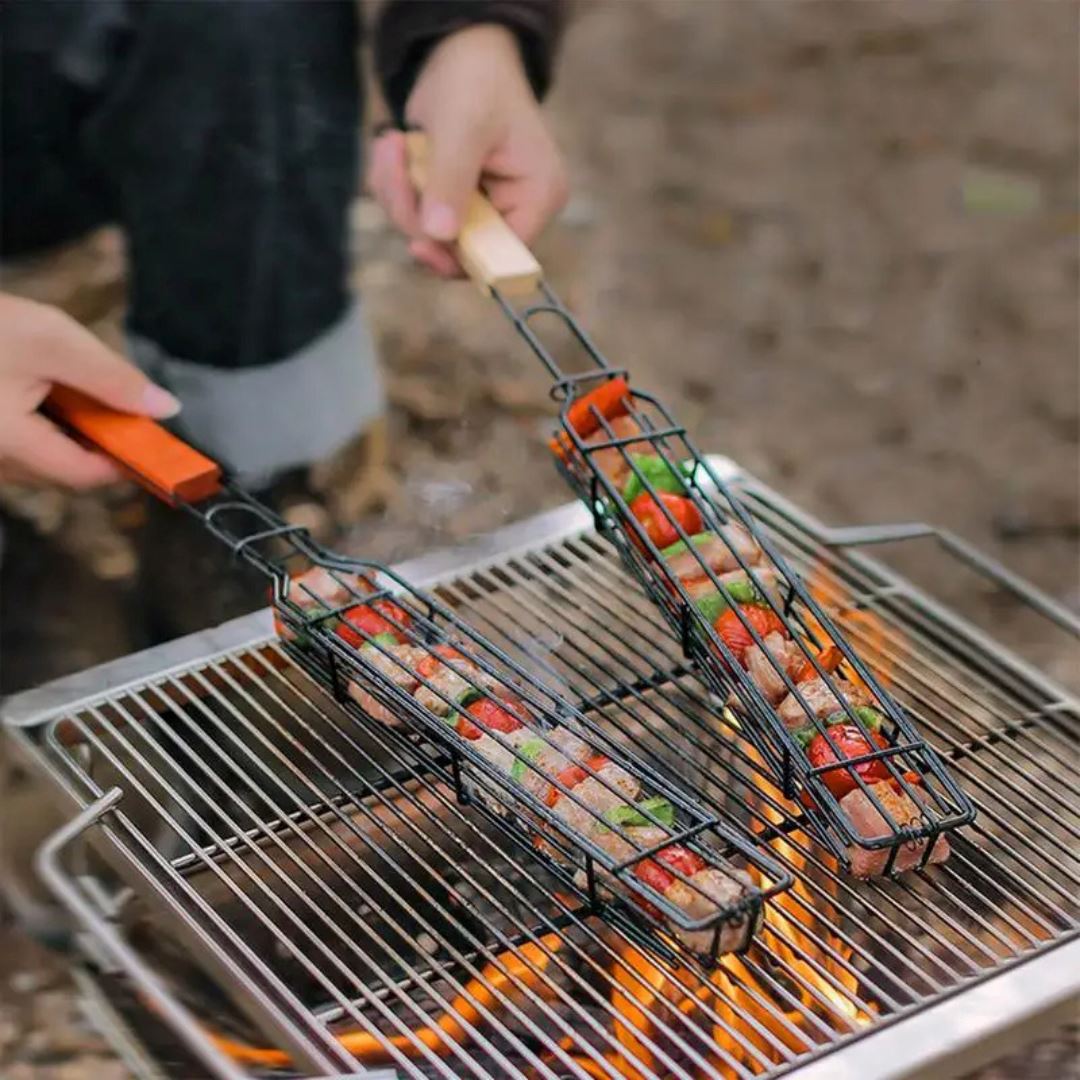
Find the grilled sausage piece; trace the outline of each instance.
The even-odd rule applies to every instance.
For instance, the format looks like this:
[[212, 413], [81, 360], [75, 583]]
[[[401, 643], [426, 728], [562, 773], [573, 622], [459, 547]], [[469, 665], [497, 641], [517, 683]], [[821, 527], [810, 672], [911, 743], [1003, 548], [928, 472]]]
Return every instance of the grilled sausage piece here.
[[[411, 694], [418, 684], [418, 679], [415, 673], [416, 666], [428, 654], [424, 649], [405, 644], [389, 645], [383, 653], [375, 645], [368, 643], [359, 650], [366, 660], [399, 688]], [[399, 724], [397, 715], [377, 700], [360, 681], [353, 679], [348, 686], [348, 694], [366, 712], [375, 719], [389, 725]]]

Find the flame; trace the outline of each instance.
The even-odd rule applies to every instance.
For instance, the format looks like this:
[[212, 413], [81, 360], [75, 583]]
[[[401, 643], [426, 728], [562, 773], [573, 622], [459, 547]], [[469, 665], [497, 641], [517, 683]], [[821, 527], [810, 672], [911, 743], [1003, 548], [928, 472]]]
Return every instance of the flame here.
[[[734, 1061], [750, 1071], [764, 1071], [769, 1063], [780, 1063], [783, 1053], [798, 1054], [811, 1050], [818, 1037], [807, 1017], [815, 1016], [837, 1030], [851, 1029], [870, 1021], [873, 1015], [857, 1004], [858, 978], [845, 964], [853, 950], [829, 930], [825, 920], [835, 920], [837, 912], [828, 899], [811, 889], [799, 875], [791, 889], [771, 899], [752, 955], [757, 967], [769, 971], [799, 1003], [785, 1010], [777, 1006], [782, 999], [756, 975], [743, 957], [726, 954], [706, 982], [693, 969], [674, 969], [629, 945], [622, 945], [610, 1001], [619, 1014], [613, 1028], [621, 1048], [604, 1056], [612, 1071], [629, 1080], [638, 1080], [643, 1070], [664, 1071], [646, 1040], [663, 1041], [654, 1017], [665, 1008], [687, 1016], [695, 1014], [699, 1027], [706, 1009], [720, 1019], [711, 1026], [716, 1051], [709, 1062], [710, 1074], [735, 1079]], [[807, 860], [794, 841], [802, 834], [774, 838], [769, 846], [797, 872], [805, 870]], [[592, 1076], [609, 1076], [592, 1058], [577, 1056], [574, 1061]], [[756, 782], [762, 794], [782, 802], [779, 791], [759, 775]], [[784, 816], [763, 799], [762, 814], [777, 824]], [[768, 887], [769, 882], [758, 872], [758, 885]]]
[[[819, 561], [804, 577], [804, 582], [810, 594], [847, 636], [857, 639], [858, 655], [874, 673], [881, 684], [888, 685], [892, 680], [894, 661], [888, 647], [889, 633], [883, 619], [872, 611], [855, 606], [851, 602], [846, 589], [834, 573]], [[807, 627], [819, 641], [823, 650], [833, 647], [832, 640], [811, 613], [803, 608], [803, 617]], [[864, 682], [856, 673], [845, 668], [845, 673], [851, 682], [866, 688]]]
[[[553, 955], [564, 942], [556, 931], [539, 939], [541, 944], [530, 942], [518, 948], [505, 951], [494, 961], [483, 968], [480, 978], [470, 980], [448, 1008], [434, 1024], [412, 1031], [410, 1035], [383, 1036], [357, 1029], [336, 1035], [344, 1050], [366, 1063], [384, 1063], [393, 1060], [388, 1044], [410, 1059], [419, 1056], [424, 1048], [439, 1054], [449, 1053], [452, 1044], [465, 1042], [470, 1036], [466, 1026], [484, 1022], [481, 1010], [499, 1009], [498, 997], [520, 992], [522, 986], [545, 996], [550, 995], [550, 986], [541, 979]], [[217, 1048], [239, 1064], [265, 1068], [287, 1068], [293, 1063], [287, 1052], [274, 1048], [257, 1047], [210, 1032], [210, 1039]]]

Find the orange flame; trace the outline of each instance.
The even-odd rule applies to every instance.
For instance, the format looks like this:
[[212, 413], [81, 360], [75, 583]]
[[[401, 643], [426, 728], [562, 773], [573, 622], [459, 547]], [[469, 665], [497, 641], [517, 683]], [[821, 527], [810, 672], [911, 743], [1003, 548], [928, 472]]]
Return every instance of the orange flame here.
[[[439, 1054], [447, 1054], [454, 1043], [461, 1043], [470, 1038], [466, 1026], [484, 1022], [481, 1009], [498, 1008], [497, 997], [512, 994], [519, 990], [519, 984], [545, 995], [551, 988], [545, 983], [537, 987], [551, 959], [550, 953], [558, 952], [563, 942], [558, 932], [552, 932], [539, 939], [548, 951], [531, 942], [500, 954], [497, 960], [485, 966], [479, 979], [472, 979], [433, 1025], [413, 1031], [410, 1035], [383, 1036], [357, 1029], [336, 1036], [345, 1050], [366, 1063], [388, 1062], [393, 1059], [387, 1044], [410, 1058], [419, 1056], [424, 1048]], [[286, 1068], [292, 1064], [292, 1057], [280, 1049], [256, 1047], [210, 1032], [210, 1039], [216, 1047], [239, 1064], [267, 1068]]]
[[[891, 682], [894, 664], [888, 645], [889, 634], [883, 619], [872, 611], [854, 606], [850, 601], [848, 591], [833, 572], [821, 563], [817, 563], [803, 579], [811, 595], [832, 619], [857, 646], [858, 655], [874, 673], [881, 684], [886, 685]], [[803, 610], [804, 620], [825, 651], [834, 646], [830, 637], [810, 612]], [[858, 685], [864, 685], [862, 680], [855, 672], [845, 669], [848, 678]]]
[[[712, 1036], [718, 1051], [709, 1063], [710, 1073], [734, 1077], [733, 1060], [754, 1071], [765, 1071], [765, 1062], [780, 1063], [784, 1052], [796, 1054], [808, 1051], [818, 1038], [808, 1018], [817, 1017], [830, 1027], [842, 1030], [869, 1022], [873, 1016], [857, 1004], [858, 978], [846, 965], [853, 950], [829, 930], [823, 919], [836, 918], [833, 905], [798, 876], [791, 890], [775, 897], [767, 906], [765, 921], [756, 941], [769, 952], [756, 955], [757, 966], [771, 967], [768, 953], [779, 962], [775, 976], [799, 1004], [784, 1010], [777, 1008], [778, 995], [761, 981], [742, 957], [725, 955], [707, 983], [689, 969], [671, 969], [631, 946], [623, 945], [611, 1000], [620, 1017], [613, 1026], [621, 1048], [604, 1056], [617, 1075], [637, 1080], [644, 1070], [656, 1070], [658, 1062], [645, 1041], [658, 1039], [655, 1013], [664, 1005], [686, 1015], [710, 1010], [721, 1022], [712, 1024]], [[807, 860], [791, 837], [781, 836], [769, 844], [797, 872], [806, 869]], [[592, 1059], [581, 1056], [574, 1059], [591, 1076], [605, 1075]], [[781, 795], [767, 780], [755, 780], [763, 795], [779, 800]], [[762, 800], [762, 814], [778, 824], [784, 816]], [[757, 874], [759, 886], [770, 884]]]

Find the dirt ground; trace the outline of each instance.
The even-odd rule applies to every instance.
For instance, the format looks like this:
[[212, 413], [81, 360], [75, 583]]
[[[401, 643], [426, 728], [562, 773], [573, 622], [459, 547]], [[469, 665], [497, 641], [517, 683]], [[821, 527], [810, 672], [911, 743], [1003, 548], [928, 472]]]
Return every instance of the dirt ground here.
[[[537, 248], [551, 281], [612, 359], [665, 399], [705, 449], [725, 453], [830, 524], [925, 520], [951, 528], [1070, 606], [1079, 606], [1080, 458], [1078, 287], [1077, 4], [941, 2], [743, 3], [702, 0], [588, 0], [571, 32], [551, 110], [573, 177], [573, 203]], [[364, 444], [335, 475], [354, 504], [340, 522], [348, 549], [387, 561], [460, 540], [569, 498], [542, 450], [551, 415], [544, 373], [489, 303], [467, 286], [438, 284], [415, 273], [375, 207], [363, 202], [355, 214], [356, 278], [382, 349], [391, 394], [383, 468], [360, 469], [365, 457], [381, 458], [380, 440]], [[145, 639], [131, 619], [143, 510], [126, 495], [70, 499], [51, 494], [7, 496], [8, 557], [3, 598], [3, 689], [7, 691], [132, 650]], [[12, 1080], [86, 1080], [125, 1075], [73, 1016], [60, 965], [7, 928], [0, 937], [0, 1073]], [[1078, 669], [1075, 645], [927, 547], [896, 552], [896, 564], [1056, 676], [1071, 681]], [[79, 251], [16, 276], [11, 287], [68, 303], [116, 341], [121, 257], [107, 235]], [[984, 1079], [1077, 1076], [1075, 1032], [1031, 1048], [979, 1075]], [[295, 513], [326, 521], [307, 501]]]

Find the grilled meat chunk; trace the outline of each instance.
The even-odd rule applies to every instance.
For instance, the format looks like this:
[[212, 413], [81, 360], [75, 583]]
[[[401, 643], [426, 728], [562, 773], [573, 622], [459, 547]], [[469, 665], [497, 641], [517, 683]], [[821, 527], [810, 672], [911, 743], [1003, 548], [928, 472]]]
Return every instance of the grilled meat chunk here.
[[[746, 872], [725, 864], [709, 866], [693, 874], [687, 883], [677, 878], [662, 895], [694, 920], [708, 917], [719, 909], [731, 907], [750, 893], [754, 888], [752, 880]], [[719, 953], [725, 953], [745, 949], [758, 929], [761, 918], [760, 909], [755, 919], [748, 913], [737, 919], [720, 923]], [[704, 954], [711, 951], [716, 927], [693, 931], [673, 925], [671, 929], [677, 938], [692, 951]]]
[[[616, 447], [594, 451], [591, 456], [592, 461], [603, 475], [607, 477], [618, 490], [622, 491], [631, 471], [627, 455], [634, 453], [648, 454], [652, 452], [652, 445], [647, 440]], [[608, 420], [616, 439], [628, 438], [641, 433], [641, 428], [635, 419], [625, 415]], [[602, 429], [585, 440], [586, 445], [595, 446], [611, 441], [612, 436]]]
[[[844, 706], [821, 677], [817, 676], [800, 683], [798, 689], [814, 718], [821, 720], [838, 711], [842, 711]], [[795, 732], [807, 726], [810, 722], [807, 712], [794, 694], [789, 693], [779, 704], [777, 711], [786, 728]], [[842, 678], [833, 678], [833, 683], [837, 690], [852, 707], [873, 704], [870, 695], [862, 688]]]
[[792, 679], [804, 664], [804, 656], [797, 643], [774, 632], [767, 635], [763, 640], [769, 654], [754, 642], [748, 646], [743, 657], [749, 675], [769, 703], [774, 705], [781, 700], [788, 691], [778, 669], [782, 670]]
[[[904, 792], [897, 791], [892, 782], [883, 781], [870, 785], [870, 789], [894, 823], [893, 828], [862, 789], [851, 790], [840, 802], [841, 808], [851, 820], [858, 835], [868, 840], [892, 835], [894, 828], [920, 824], [923, 815], [915, 801]], [[857, 845], [847, 848], [854, 875], [862, 879], [883, 874], [890, 855], [889, 849], [874, 850]], [[893, 867], [893, 872], [901, 872], [918, 865], [923, 858], [927, 840], [904, 843], [898, 850]], [[929, 863], [940, 863], [946, 861], [950, 853], [949, 841], [942, 834], [935, 841], [929, 857]]]
[[754, 565], [761, 561], [762, 551], [756, 542], [742, 526], [735, 523], [729, 523], [716, 532], [698, 534], [693, 543], [666, 559], [669, 570], [677, 577], [684, 580], [692, 580], [708, 576], [702, 566], [707, 566], [715, 575], [743, 571], [735, 554], [736, 550], [747, 565]]
[[[336, 570], [332, 571], [322, 566], [315, 566], [291, 579], [287, 591], [287, 598], [306, 613], [328, 612], [366, 595], [373, 591], [370, 582], [359, 574]], [[282, 639], [288, 641], [295, 640], [297, 636], [275, 609], [274, 616], [275, 630]]]
[[[397, 686], [410, 694], [419, 683], [415, 669], [428, 654], [425, 649], [405, 644], [386, 645], [384, 653], [373, 644], [368, 643], [360, 650], [365, 660]], [[388, 724], [398, 724], [398, 717], [371, 694], [364, 683], [354, 678], [348, 685], [348, 694], [366, 712], [375, 719]]]
[[434, 651], [441, 655], [430, 654], [416, 671], [428, 685], [421, 685], [414, 695], [418, 703], [440, 717], [446, 717], [453, 708], [453, 703], [470, 691], [497, 691], [502, 688], [501, 684], [472, 661], [449, 648], [441, 646]]

